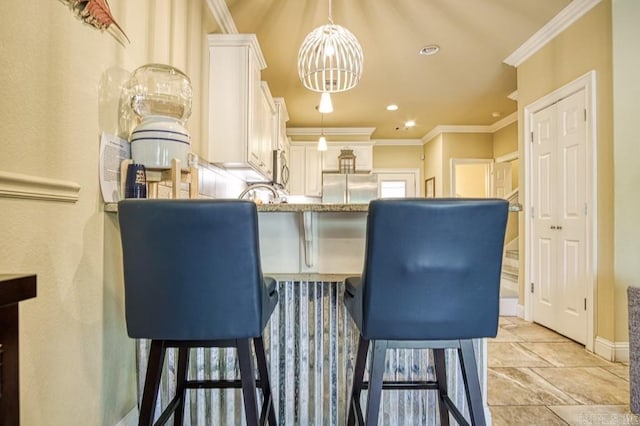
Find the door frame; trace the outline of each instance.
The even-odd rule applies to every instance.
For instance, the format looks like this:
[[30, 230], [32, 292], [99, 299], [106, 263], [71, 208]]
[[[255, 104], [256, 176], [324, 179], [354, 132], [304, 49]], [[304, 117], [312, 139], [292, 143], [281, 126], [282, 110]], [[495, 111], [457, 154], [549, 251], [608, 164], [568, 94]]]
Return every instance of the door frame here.
[[533, 249], [532, 228], [532, 190], [533, 180], [531, 175], [533, 169], [531, 140], [533, 116], [534, 114], [575, 93], [584, 89], [585, 93], [586, 123], [586, 145], [585, 149], [586, 165], [585, 173], [588, 184], [586, 194], [587, 213], [585, 242], [586, 252], [585, 266], [587, 273], [587, 308], [586, 312], [587, 324], [587, 337], [585, 346], [587, 350], [594, 351], [595, 341], [595, 336], [597, 277], [597, 155], [596, 84], [596, 71], [589, 72], [524, 107], [523, 115], [524, 121], [523, 131], [524, 155], [524, 184], [522, 185], [525, 189], [523, 210], [525, 231], [524, 256], [524, 318], [529, 321], [533, 321], [533, 298], [529, 287], [532, 281], [531, 254]]
[[393, 173], [402, 174], [413, 174], [415, 179], [414, 186], [415, 184], [415, 197], [420, 197], [421, 191], [421, 180], [420, 176], [421, 174], [419, 168], [376, 168], [372, 170], [373, 175], [378, 173], [385, 174], [395, 174]]
[[488, 194], [487, 198], [491, 197], [493, 190], [493, 180], [492, 171], [494, 160], [493, 158], [450, 158], [450, 197], [455, 198], [456, 176], [456, 166], [464, 164], [485, 164], [485, 193]]

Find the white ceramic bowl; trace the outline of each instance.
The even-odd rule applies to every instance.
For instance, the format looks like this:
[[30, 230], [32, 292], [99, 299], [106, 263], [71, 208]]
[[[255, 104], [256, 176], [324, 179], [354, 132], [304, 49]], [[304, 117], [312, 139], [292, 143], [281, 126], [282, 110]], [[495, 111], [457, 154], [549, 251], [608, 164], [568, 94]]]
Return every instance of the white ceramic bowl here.
[[180, 160], [182, 169], [186, 169], [189, 167], [188, 162], [188, 158], [190, 151], [190, 144], [179, 141], [163, 139], [157, 139], [149, 140], [143, 139], [131, 142], [132, 158], [133, 162], [142, 164], [148, 169], [165, 169], [171, 167], [171, 160], [174, 158]]
[[188, 134], [173, 132], [164, 131], [142, 130], [136, 130], [132, 132], [131, 138], [131, 142], [139, 140], [151, 140], [156, 139], [177, 141], [185, 143], [189, 143], [190, 139]]
[[144, 118], [140, 124], [133, 131], [131, 137], [132, 160], [136, 163], [142, 164], [149, 169], [163, 169], [171, 167], [171, 160], [175, 158], [181, 161], [181, 168], [184, 169], [188, 168], [188, 156], [190, 152], [190, 137], [186, 128], [182, 125], [180, 121], [174, 118], [165, 116], [152, 115]]

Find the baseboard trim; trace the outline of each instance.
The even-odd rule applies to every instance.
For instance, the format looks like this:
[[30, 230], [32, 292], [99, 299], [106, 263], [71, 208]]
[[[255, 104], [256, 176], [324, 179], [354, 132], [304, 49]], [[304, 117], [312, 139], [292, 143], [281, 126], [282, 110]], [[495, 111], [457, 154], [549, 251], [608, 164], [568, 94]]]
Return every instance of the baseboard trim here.
[[115, 425], [118, 426], [136, 426], [138, 423], [139, 418], [139, 414], [137, 406], [136, 406], [123, 418]]
[[612, 342], [607, 339], [600, 337], [596, 337], [595, 341], [594, 352], [597, 354], [610, 361], [621, 362], [629, 362], [629, 342]]
[[526, 318], [525, 317], [525, 312], [524, 305], [518, 304], [516, 308], [516, 316], [522, 319]]

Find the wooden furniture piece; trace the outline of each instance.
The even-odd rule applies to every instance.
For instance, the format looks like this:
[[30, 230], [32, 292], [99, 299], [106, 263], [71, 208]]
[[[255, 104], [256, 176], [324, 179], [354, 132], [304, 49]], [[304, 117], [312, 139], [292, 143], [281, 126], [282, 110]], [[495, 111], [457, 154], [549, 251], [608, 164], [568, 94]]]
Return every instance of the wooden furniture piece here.
[[24, 300], [36, 297], [36, 275], [0, 274], [0, 344], [2, 348], [2, 360], [0, 374], [0, 425], [12, 426], [20, 424], [19, 391], [19, 328], [18, 303]]

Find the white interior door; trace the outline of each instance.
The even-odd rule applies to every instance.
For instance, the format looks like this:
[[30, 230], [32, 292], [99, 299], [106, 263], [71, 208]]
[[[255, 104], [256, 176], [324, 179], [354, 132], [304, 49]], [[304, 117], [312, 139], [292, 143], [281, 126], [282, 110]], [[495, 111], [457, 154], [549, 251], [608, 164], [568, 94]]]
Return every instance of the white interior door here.
[[398, 198], [415, 197], [419, 195], [416, 191], [416, 187], [418, 180], [418, 171], [396, 170], [375, 170], [378, 180], [378, 196], [381, 198]]
[[502, 162], [498, 163], [493, 163], [493, 196], [497, 198], [504, 198], [511, 193], [512, 189], [512, 166], [510, 162]]
[[587, 331], [586, 304], [587, 287], [586, 252], [586, 139], [585, 94], [582, 90], [535, 114], [533, 118], [533, 173], [532, 196], [533, 201], [531, 258], [534, 283], [534, 320], [581, 343], [586, 343]]

